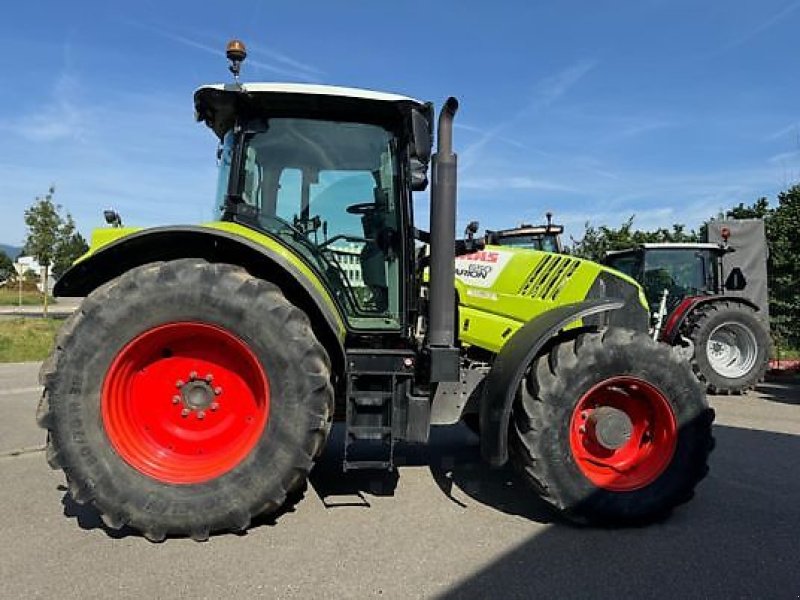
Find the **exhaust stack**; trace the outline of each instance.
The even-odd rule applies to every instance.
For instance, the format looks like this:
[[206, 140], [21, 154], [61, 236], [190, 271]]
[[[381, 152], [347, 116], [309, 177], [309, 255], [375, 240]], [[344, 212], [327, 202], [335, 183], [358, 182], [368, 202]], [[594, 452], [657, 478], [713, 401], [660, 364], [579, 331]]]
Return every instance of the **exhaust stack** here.
[[430, 214], [429, 319], [428, 344], [431, 360], [431, 381], [457, 381], [459, 376], [459, 352], [455, 344], [455, 236], [457, 193], [457, 155], [453, 152], [452, 137], [453, 122], [458, 106], [457, 98], [449, 97], [442, 107], [438, 122], [437, 151], [432, 158], [431, 208]]

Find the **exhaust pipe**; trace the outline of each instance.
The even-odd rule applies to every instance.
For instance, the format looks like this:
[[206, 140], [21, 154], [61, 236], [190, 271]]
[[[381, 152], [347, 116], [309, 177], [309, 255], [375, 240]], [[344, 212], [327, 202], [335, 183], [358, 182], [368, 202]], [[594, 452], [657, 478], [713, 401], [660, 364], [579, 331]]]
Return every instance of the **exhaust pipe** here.
[[453, 122], [458, 106], [457, 98], [449, 97], [442, 107], [438, 122], [437, 151], [432, 158], [431, 179], [429, 294], [429, 315], [428, 348], [431, 358], [431, 381], [457, 381], [459, 376], [458, 350], [455, 346], [455, 236], [457, 193], [457, 157], [453, 152], [452, 136]]

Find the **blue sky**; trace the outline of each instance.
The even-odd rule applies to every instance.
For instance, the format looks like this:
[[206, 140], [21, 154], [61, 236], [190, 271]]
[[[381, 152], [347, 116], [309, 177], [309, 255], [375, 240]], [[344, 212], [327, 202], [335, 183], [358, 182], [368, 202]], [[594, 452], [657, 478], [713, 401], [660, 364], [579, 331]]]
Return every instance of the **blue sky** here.
[[[128, 224], [149, 225], [207, 220], [215, 186], [215, 138], [193, 119], [192, 90], [201, 84], [228, 80], [222, 48], [229, 37], [241, 37], [251, 52], [244, 68], [244, 80], [331, 83], [400, 92], [439, 103], [450, 93], [462, 101], [455, 138], [460, 158], [459, 223], [478, 218], [482, 227], [501, 228], [526, 220], [538, 221], [548, 209], [577, 236], [585, 223], [617, 225], [634, 213], [639, 226], [652, 227], [679, 222], [693, 228], [722, 208], [774, 194], [800, 180], [800, 75], [796, 64], [800, 1], [781, 0], [700, 2], [649, 0], [634, 2], [275, 2], [42, 2], [7, 2], [0, 25], [0, 135], [0, 242], [19, 243], [24, 238], [23, 209], [54, 182], [57, 201], [74, 214], [84, 235], [102, 224], [102, 208], [115, 206]], [[427, 219], [426, 196], [418, 199], [418, 215]]]

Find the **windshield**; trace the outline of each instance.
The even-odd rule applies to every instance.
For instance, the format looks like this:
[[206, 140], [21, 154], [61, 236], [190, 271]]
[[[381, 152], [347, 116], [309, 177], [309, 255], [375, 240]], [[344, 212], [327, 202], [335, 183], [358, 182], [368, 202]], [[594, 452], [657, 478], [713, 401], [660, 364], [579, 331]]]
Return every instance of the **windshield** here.
[[552, 252], [556, 253], [559, 252], [557, 236], [541, 234], [530, 234], [528, 235], [516, 235], [499, 238], [501, 245]]
[[629, 253], [616, 255], [612, 255], [606, 258], [605, 264], [616, 270], [621, 272], [636, 280], [640, 280], [641, 258], [641, 254], [637, 252], [633, 253]]
[[[271, 118], [255, 122], [244, 135], [239, 192], [231, 199], [238, 215], [247, 217], [254, 226], [273, 235], [301, 255], [329, 286], [353, 322], [360, 326], [385, 326], [399, 323], [400, 241], [400, 211], [398, 207], [396, 144], [393, 134], [378, 125], [293, 118]], [[230, 135], [225, 138], [221, 160], [217, 205], [223, 205], [230, 170], [233, 142]], [[380, 323], [369, 323], [379, 317]]]
[[685, 297], [706, 293], [714, 288], [715, 271], [709, 263], [710, 256], [707, 251], [692, 249], [648, 249], [645, 254], [643, 285], [649, 303], [653, 306], [658, 306], [665, 289], [668, 293], [667, 307], [671, 310]]

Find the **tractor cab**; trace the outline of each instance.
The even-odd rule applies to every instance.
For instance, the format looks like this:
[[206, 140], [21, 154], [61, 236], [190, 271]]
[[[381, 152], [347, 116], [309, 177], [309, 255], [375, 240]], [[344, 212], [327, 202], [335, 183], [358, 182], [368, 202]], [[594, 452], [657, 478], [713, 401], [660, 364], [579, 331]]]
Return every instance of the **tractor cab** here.
[[609, 252], [604, 260], [605, 264], [635, 279], [643, 286], [648, 303], [653, 309], [659, 306], [666, 291], [667, 294], [667, 313], [671, 312], [685, 297], [720, 294], [722, 290], [721, 282], [722, 274], [722, 257], [728, 250], [722, 245], [711, 243], [644, 243], [635, 248]]
[[427, 182], [424, 175], [430, 157], [432, 106], [405, 96], [350, 88], [316, 85], [258, 83], [204, 86], [194, 94], [198, 119], [205, 121], [220, 139], [218, 184], [214, 201], [215, 220], [236, 222], [274, 237], [304, 259], [332, 293], [349, 324], [358, 329], [398, 330], [408, 321], [409, 299], [403, 284], [413, 273], [413, 242], [411, 222], [411, 190], [424, 188]]
[[552, 224], [552, 213], [546, 213], [547, 223], [543, 225], [536, 225], [521, 223], [519, 227], [497, 231], [487, 230], [486, 235], [486, 243], [493, 245], [508, 246], [557, 253], [561, 253], [563, 249], [561, 239], [564, 229], [562, 225]]

